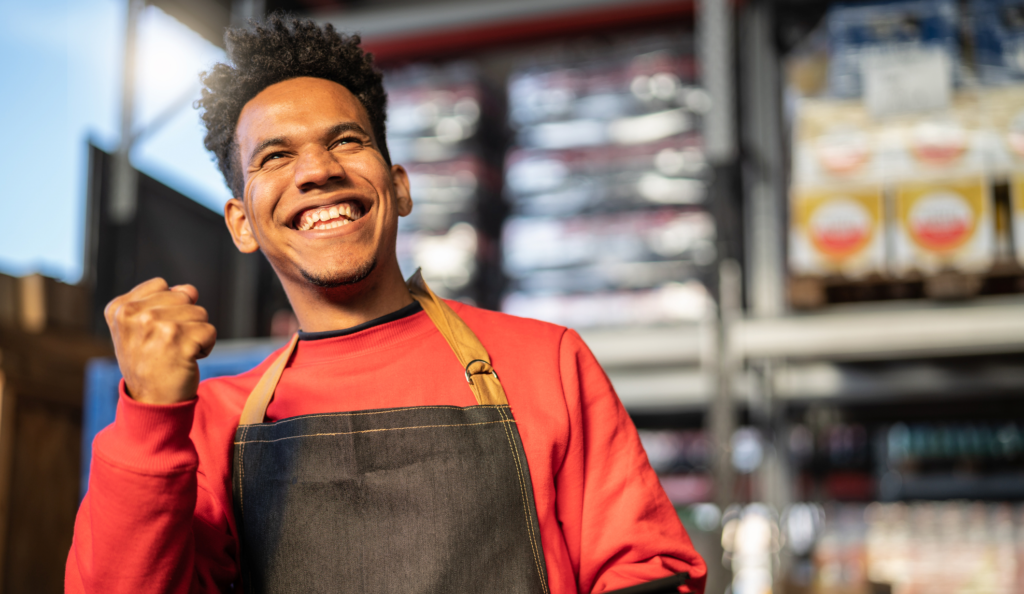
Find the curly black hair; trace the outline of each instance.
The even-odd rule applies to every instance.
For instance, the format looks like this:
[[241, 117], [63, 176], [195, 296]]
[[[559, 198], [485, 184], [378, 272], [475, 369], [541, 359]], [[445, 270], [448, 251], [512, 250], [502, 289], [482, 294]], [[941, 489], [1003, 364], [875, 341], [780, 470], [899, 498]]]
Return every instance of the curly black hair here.
[[202, 110], [201, 116], [207, 130], [204, 142], [206, 148], [213, 153], [228, 186], [236, 197], [241, 197], [244, 190], [240, 159], [235, 137], [237, 123], [244, 105], [268, 86], [297, 77], [315, 77], [335, 82], [347, 88], [366, 109], [379, 150], [387, 163], [391, 164], [385, 136], [387, 96], [383, 86], [381, 72], [374, 66], [372, 54], [362, 51], [360, 36], [338, 33], [330, 23], [322, 27], [310, 20], [300, 19], [281, 14], [272, 14], [263, 23], [253, 22], [251, 28], [231, 28], [225, 34], [229, 64], [217, 64], [210, 70], [201, 74], [202, 94], [195, 106]]

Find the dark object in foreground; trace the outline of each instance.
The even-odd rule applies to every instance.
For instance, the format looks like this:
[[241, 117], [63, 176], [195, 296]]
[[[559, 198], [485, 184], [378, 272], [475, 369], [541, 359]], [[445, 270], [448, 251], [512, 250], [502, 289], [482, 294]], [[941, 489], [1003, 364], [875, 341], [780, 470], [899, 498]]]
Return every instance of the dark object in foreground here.
[[688, 573], [683, 572], [670, 577], [652, 581], [622, 589], [607, 592], [606, 594], [674, 594], [678, 592], [678, 587], [684, 585], [688, 579]]

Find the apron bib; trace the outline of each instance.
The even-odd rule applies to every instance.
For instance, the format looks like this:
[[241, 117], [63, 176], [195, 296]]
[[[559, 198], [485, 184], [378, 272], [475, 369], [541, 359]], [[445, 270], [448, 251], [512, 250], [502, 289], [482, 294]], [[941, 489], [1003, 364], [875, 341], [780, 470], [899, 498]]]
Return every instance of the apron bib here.
[[465, 370], [465, 378], [479, 405], [470, 407], [427, 406], [306, 415], [264, 424], [265, 411], [297, 342], [297, 335], [262, 377], [247, 400], [235, 437], [232, 482], [235, 515], [241, 549], [241, 580], [245, 593], [323, 592], [384, 593], [471, 593], [548, 594], [547, 579], [528, 465], [517, 428], [499, 379], [482, 344], [454, 311], [432, 293], [418, 273], [409, 280], [409, 290], [445, 338]]

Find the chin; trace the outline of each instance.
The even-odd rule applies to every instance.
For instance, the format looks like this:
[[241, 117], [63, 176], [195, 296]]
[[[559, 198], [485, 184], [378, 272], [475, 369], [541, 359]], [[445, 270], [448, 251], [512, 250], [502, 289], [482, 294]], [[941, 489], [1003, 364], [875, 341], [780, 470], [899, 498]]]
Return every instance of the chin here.
[[305, 280], [314, 286], [324, 289], [330, 289], [354, 285], [359, 283], [366, 279], [376, 269], [377, 259], [373, 258], [352, 269], [344, 270], [321, 270], [313, 271], [302, 269], [300, 271]]

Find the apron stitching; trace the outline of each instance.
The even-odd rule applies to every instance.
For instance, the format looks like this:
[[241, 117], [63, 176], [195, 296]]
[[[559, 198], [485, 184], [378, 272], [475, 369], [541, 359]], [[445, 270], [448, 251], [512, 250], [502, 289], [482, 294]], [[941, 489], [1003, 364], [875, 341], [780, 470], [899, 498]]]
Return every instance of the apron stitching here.
[[245, 436], [247, 435], [248, 427], [244, 427], [242, 435], [242, 439], [239, 457], [239, 473], [240, 477], [239, 484], [240, 508], [241, 514], [244, 519], [244, 462]]
[[[530, 542], [531, 550], [539, 580], [541, 583], [543, 592], [547, 594], [548, 590], [547, 586], [538, 556], [532, 522], [527, 507], [528, 500], [518, 454], [515, 449], [511, 435], [509, 425], [503, 425], [510, 447], [518, 478], [526, 523]], [[504, 407], [499, 408], [499, 414], [505, 417]]]
[[282, 419], [273, 423], [262, 423], [255, 425], [243, 425], [246, 427], [265, 426], [279, 426], [287, 422], [302, 420], [306, 419], [327, 417], [350, 416], [376, 415], [393, 413], [406, 412], [411, 409], [419, 410], [428, 409], [445, 409], [462, 410], [476, 408], [493, 408], [502, 405], [477, 405], [469, 407], [447, 406], [434, 406], [410, 407], [397, 410], [373, 411], [363, 412], [329, 413], [306, 415], [299, 417]]
[[244, 450], [244, 443], [271, 443], [291, 439], [322, 436], [333, 436], [348, 435], [412, 429], [440, 428], [455, 427], [474, 426], [494, 424], [503, 424], [514, 423], [514, 420], [501, 420], [499, 421], [493, 421], [473, 423], [430, 425], [390, 428], [374, 429], [346, 432], [319, 433], [304, 435], [289, 436], [275, 439], [265, 440], [255, 440], [236, 442], [236, 445], [243, 445]]

